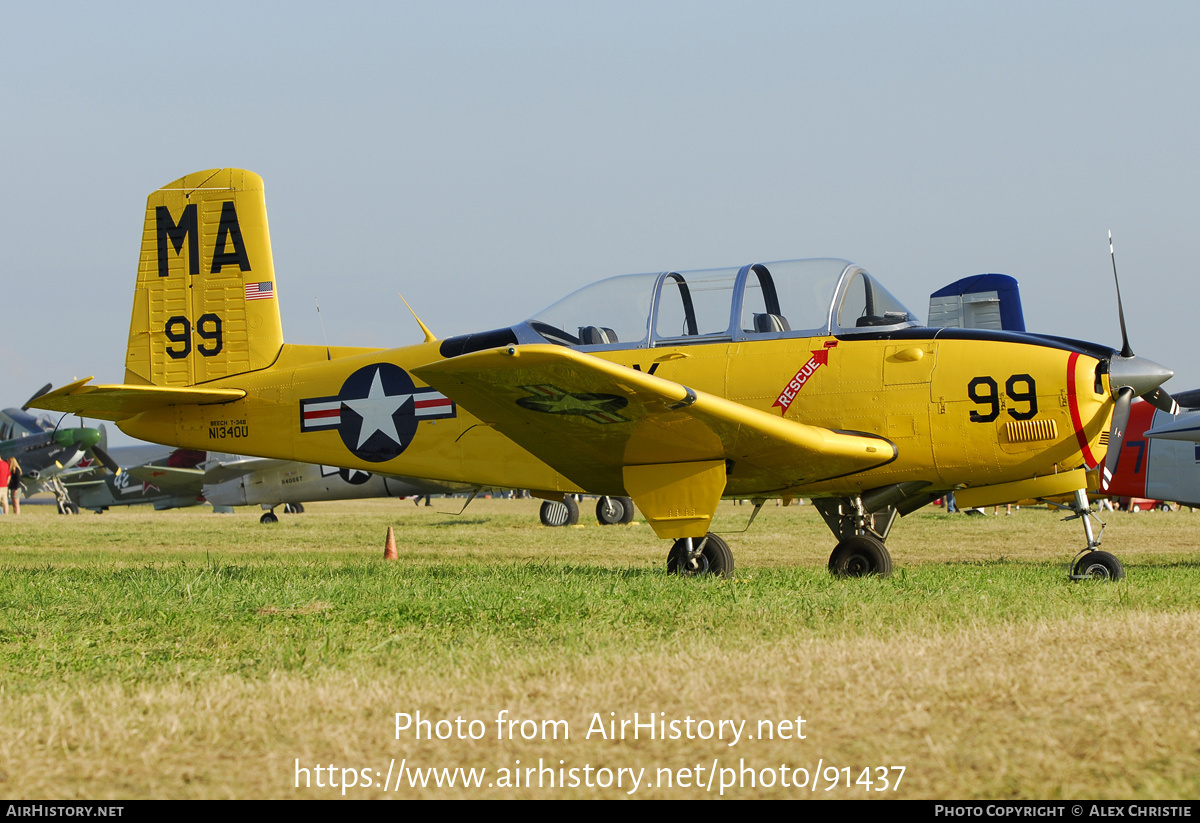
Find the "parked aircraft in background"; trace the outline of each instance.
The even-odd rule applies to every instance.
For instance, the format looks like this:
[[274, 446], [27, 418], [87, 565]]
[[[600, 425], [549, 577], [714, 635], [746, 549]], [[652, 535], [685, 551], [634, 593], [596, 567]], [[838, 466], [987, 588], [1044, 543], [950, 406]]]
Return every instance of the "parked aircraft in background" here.
[[[547, 499], [575, 493], [631, 497], [659, 537], [672, 540], [667, 569], [684, 573], [731, 573], [734, 561], [727, 544], [708, 530], [720, 498], [811, 497], [838, 541], [828, 564], [836, 574], [888, 574], [893, 564], [884, 542], [896, 519], [953, 489], [964, 508], [1069, 493], [1078, 514], [1088, 512], [1085, 472], [1106, 456], [1102, 439], [1116, 410], [1112, 446], [1120, 453], [1124, 418], [1134, 395], [1168, 407], [1171, 398], [1159, 388], [1172, 372], [1132, 353], [1124, 327], [1122, 349], [1020, 332], [925, 327], [877, 280], [855, 264], [827, 259], [755, 263], [722, 269], [620, 276], [585, 287], [523, 323], [439, 341], [426, 329], [424, 343], [385, 351], [284, 344], [261, 178], [244, 170], [220, 169], [188, 175], [149, 195], [123, 385], [72, 384], [37, 400], [42, 407], [113, 421], [134, 437], [195, 449], [223, 450], [482, 486], [526, 488]], [[1085, 516], [1086, 545], [1074, 566], [1075, 576], [1122, 577], [1122, 565], [1099, 545]]]
[[205, 498], [215, 506], [259, 505], [268, 510], [260, 519], [264, 523], [277, 522], [274, 508], [281, 505], [302, 506], [304, 502], [392, 497], [411, 497], [435, 494], [452, 494], [473, 489], [465, 484], [445, 483], [412, 478], [382, 475], [358, 469], [350, 469], [289, 461], [239, 457], [232, 455], [220, 455], [207, 465], [204, 473], [202, 492]]
[[1145, 403], [1133, 403], [1119, 459], [1108, 492], [1116, 496], [1176, 502], [1193, 507], [1200, 507], [1200, 412], [1189, 411], [1200, 405], [1200, 391], [1179, 393], [1176, 398], [1181, 405], [1189, 409], [1188, 413], [1172, 415]]
[[29, 403], [52, 388], [49, 384], [40, 390], [21, 408], [7, 408], [0, 412], [0, 459], [5, 460], [15, 457], [23, 472], [22, 485], [26, 496], [46, 491], [54, 493], [61, 511], [67, 504], [66, 496], [59, 480], [63, 473], [85, 460], [96, 460], [117, 468], [103, 448], [106, 437], [102, 427], [98, 429], [80, 426], [60, 427], [47, 414], [33, 415], [28, 412]]
[[[382, 476], [359, 470], [223, 454], [213, 454], [187, 449], [171, 449], [158, 446], [137, 446], [124, 449], [157, 451], [141, 463], [129, 464], [118, 476], [98, 469], [72, 473], [62, 480], [71, 499], [80, 509], [99, 511], [115, 506], [150, 504], [157, 510], [211, 504], [215, 510], [229, 511], [236, 506], [258, 505], [267, 510], [259, 519], [264, 523], [278, 522], [274, 509], [282, 505], [295, 512], [303, 512], [303, 504], [316, 501], [445, 494], [468, 490], [467, 486]], [[125, 461], [131, 453], [115, 448], [113, 457]]]

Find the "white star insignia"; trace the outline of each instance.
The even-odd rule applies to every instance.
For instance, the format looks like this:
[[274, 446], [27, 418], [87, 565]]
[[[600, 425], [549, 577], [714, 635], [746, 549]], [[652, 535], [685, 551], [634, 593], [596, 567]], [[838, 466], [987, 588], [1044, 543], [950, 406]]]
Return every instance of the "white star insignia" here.
[[343, 403], [363, 419], [356, 448], [361, 448], [365, 442], [377, 432], [381, 432], [399, 445], [403, 446], [393, 416], [402, 406], [412, 398], [412, 394], [406, 394], [389, 396], [384, 391], [380, 376], [380, 370], [376, 368], [369, 394], [366, 398], [356, 399], [343, 399]]

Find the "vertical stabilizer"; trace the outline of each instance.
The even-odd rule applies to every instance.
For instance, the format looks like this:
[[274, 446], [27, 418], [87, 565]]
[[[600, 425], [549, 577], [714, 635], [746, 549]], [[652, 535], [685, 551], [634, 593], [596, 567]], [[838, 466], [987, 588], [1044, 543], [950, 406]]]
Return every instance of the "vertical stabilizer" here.
[[275, 361], [283, 341], [262, 181], [255, 173], [238, 169], [216, 169], [191, 174], [161, 188], [148, 197], [126, 361], [126, 383], [165, 386], [188, 386], [268, 367]]

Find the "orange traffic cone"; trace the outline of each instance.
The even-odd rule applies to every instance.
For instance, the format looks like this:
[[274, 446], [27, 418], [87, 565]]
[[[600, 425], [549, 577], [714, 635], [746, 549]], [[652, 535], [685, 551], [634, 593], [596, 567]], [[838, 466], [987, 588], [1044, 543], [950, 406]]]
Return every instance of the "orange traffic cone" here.
[[397, 550], [393, 527], [388, 527], [383, 559], [388, 560], [393, 560], [397, 559]]

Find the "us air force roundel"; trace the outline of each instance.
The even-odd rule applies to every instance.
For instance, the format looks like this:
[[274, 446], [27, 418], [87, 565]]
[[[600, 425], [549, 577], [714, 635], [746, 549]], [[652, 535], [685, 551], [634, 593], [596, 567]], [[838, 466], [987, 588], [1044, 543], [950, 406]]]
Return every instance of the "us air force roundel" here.
[[444, 395], [430, 388], [415, 388], [413, 381], [404, 369], [389, 363], [377, 363], [357, 370], [346, 379], [338, 395], [300, 400], [301, 432], [336, 429], [350, 452], [356, 457], [368, 462], [384, 462], [399, 456], [413, 440], [419, 421], [456, 417], [455, 404]]
[[322, 478], [337, 475], [345, 482], [351, 485], [361, 485], [367, 483], [372, 477], [372, 473], [358, 469], [348, 469], [322, 465], [320, 468]]

